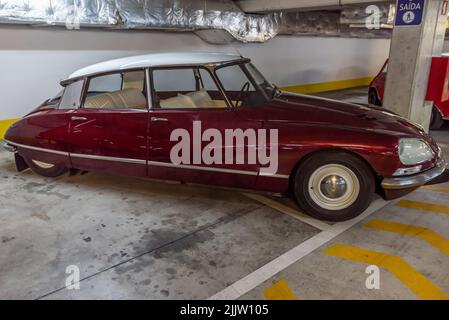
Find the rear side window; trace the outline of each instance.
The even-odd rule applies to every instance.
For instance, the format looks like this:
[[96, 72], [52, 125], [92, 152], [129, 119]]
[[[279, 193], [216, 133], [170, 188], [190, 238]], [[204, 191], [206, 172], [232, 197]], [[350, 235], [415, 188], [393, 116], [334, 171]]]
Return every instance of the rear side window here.
[[93, 78], [90, 80], [89, 87], [89, 93], [101, 93], [120, 90], [122, 85], [122, 79], [121, 74], [112, 74], [110, 75], [109, 75]]
[[78, 81], [70, 84], [65, 87], [63, 95], [60, 103], [59, 106], [60, 109], [74, 109], [79, 108], [80, 104], [81, 95], [84, 81], [80, 80]]
[[83, 105], [83, 108], [88, 109], [141, 109], [143, 110], [147, 108], [147, 103], [145, 83], [145, 73], [142, 69], [138, 71], [129, 71], [93, 77], [89, 80], [86, 98]]

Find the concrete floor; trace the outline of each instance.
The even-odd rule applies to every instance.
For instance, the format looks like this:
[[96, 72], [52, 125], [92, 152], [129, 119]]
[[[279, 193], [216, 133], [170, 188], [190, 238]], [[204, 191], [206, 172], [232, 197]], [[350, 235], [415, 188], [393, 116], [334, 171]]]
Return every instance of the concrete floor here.
[[[15, 170], [12, 155], [0, 150], [0, 175], [2, 182], [0, 195], [0, 299], [203, 299], [210, 298], [255, 299], [371, 299], [397, 299], [444, 298], [449, 289], [449, 183], [420, 189], [404, 198], [413, 201], [414, 208], [406, 208], [396, 201], [389, 203], [378, 198], [360, 219], [331, 225], [304, 217], [290, 200], [206, 187], [163, 183], [97, 173], [52, 179], [40, 177], [28, 171], [19, 174]], [[357, 257], [343, 258], [327, 250], [335, 245], [344, 245], [396, 256], [390, 264], [391, 257], [383, 255], [368, 263], [357, 262]], [[412, 236], [365, 227], [372, 219], [403, 224], [427, 228]], [[369, 264], [380, 265], [380, 289], [368, 290], [364, 284], [368, 275], [364, 271]], [[80, 267], [80, 290], [66, 290], [66, 268], [71, 265]], [[449, 155], [449, 124], [445, 129], [432, 133]], [[351, 92], [335, 92], [330, 94], [337, 98], [363, 100], [363, 89], [355, 89]], [[420, 285], [418, 289], [409, 284], [418, 278]], [[399, 256], [408, 266], [397, 263]], [[422, 203], [434, 204], [423, 209]]]

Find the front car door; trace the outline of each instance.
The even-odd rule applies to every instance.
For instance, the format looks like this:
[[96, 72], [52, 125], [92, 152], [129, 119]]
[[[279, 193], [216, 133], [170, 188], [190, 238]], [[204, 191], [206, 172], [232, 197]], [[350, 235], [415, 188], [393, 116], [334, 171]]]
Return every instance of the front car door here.
[[85, 170], [106, 171], [136, 176], [146, 177], [147, 151], [148, 106], [145, 70], [140, 69], [100, 75], [87, 79], [84, 95], [80, 108], [74, 111], [71, 116], [69, 133], [70, 155], [72, 167]]
[[[260, 125], [241, 117], [223, 94], [212, 70], [199, 66], [178, 68], [165, 68], [154, 69], [152, 73], [152, 81], [153, 103], [150, 112], [150, 129], [148, 175], [153, 178], [238, 187], [254, 187], [258, 172], [258, 165], [256, 161], [237, 161], [236, 145], [247, 147], [249, 139], [238, 140], [231, 144], [226, 142], [226, 134], [230, 131], [237, 132], [256, 128]], [[254, 148], [254, 144], [249, 147]]]

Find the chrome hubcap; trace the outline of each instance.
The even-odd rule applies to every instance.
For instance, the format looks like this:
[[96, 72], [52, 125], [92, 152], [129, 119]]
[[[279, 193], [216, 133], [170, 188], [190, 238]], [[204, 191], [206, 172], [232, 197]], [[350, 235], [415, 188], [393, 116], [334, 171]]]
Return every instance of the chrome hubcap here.
[[321, 191], [323, 195], [329, 198], [334, 199], [342, 197], [346, 192], [347, 190], [347, 185], [346, 181], [343, 177], [336, 175], [329, 175], [322, 180], [320, 186]]
[[358, 179], [354, 172], [346, 166], [338, 164], [330, 164], [317, 168], [311, 175], [308, 184], [308, 192], [312, 200], [323, 209], [336, 211], [345, 209], [353, 204], [358, 198], [360, 191], [360, 184]]

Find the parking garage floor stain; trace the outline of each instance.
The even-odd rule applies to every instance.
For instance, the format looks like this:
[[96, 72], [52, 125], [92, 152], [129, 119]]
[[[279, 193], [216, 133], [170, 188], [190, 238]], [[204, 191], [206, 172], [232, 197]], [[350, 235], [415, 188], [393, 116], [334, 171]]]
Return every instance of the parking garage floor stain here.
[[[15, 170], [13, 159], [9, 153], [0, 150], [0, 175], [3, 179], [0, 200], [0, 299], [204, 299], [212, 296], [258, 270], [285, 253], [319, 234], [327, 226], [317, 222], [314, 227], [306, 220], [282, 212], [272, 201], [288, 206], [294, 211], [298, 209], [287, 199], [272, 198], [263, 202], [248, 197], [239, 192], [198, 186], [162, 183], [96, 173], [54, 179], [42, 178], [28, 171], [19, 174]], [[240, 295], [240, 299], [415, 299], [431, 296], [441, 298], [449, 292], [449, 259], [444, 250], [449, 234], [447, 227], [449, 216], [435, 211], [401, 206], [395, 201], [378, 210], [336, 237], [274, 275], [255, 283], [253, 289]], [[380, 289], [366, 289], [368, 263], [361, 263], [356, 254], [360, 249], [400, 258], [429, 283], [427, 292], [415, 292], [406, 282], [387, 268], [380, 267]], [[449, 206], [449, 184], [445, 183], [437, 190], [430, 187], [421, 188], [404, 198], [415, 203], [427, 203]], [[72, 265], [80, 267], [80, 290], [66, 290], [67, 268]], [[432, 134], [441, 144], [447, 156], [449, 152], [449, 126]], [[363, 102], [363, 89], [355, 89], [351, 92], [333, 93], [335, 97], [345, 100], [353, 98]], [[428, 230], [426, 239], [399, 232], [390, 232], [405, 224], [405, 230]], [[351, 259], [338, 255], [340, 246], [355, 248]]]

